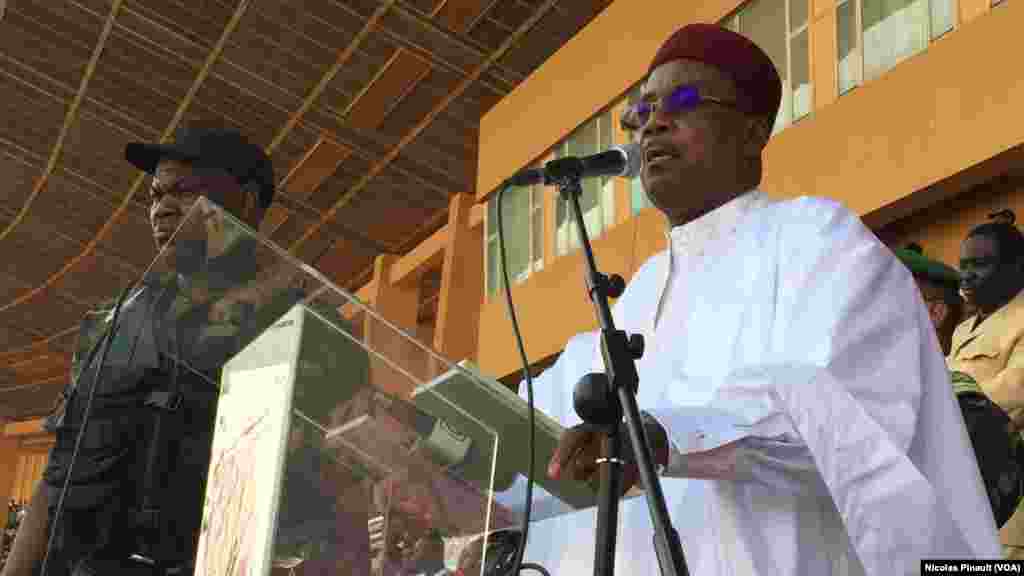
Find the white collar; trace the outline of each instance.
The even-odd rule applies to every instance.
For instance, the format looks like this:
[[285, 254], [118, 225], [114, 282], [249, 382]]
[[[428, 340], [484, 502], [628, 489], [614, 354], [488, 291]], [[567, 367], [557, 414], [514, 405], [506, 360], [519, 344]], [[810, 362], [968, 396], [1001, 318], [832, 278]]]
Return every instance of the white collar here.
[[658, 300], [651, 326], [655, 330], [661, 317], [677, 264], [676, 259], [687, 255], [700, 256], [711, 242], [730, 236], [737, 230], [743, 217], [750, 212], [768, 203], [769, 197], [756, 188], [737, 197], [696, 219], [685, 224], [671, 228], [665, 233], [668, 246], [668, 259], [665, 276], [658, 296]]
[[713, 210], [690, 222], [672, 228], [665, 233], [670, 255], [677, 253], [700, 253], [712, 241], [728, 235], [735, 231], [744, 215], [764, 202], [767, 198], [763, 192], [755, 189], [742, 194]]

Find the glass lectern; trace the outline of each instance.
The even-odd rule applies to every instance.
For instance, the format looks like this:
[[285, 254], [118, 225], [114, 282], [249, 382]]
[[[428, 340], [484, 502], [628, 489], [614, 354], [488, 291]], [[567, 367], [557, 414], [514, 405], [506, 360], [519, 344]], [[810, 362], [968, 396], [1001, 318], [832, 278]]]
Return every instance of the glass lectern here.
[[[196, 571], [205, 576], [265, 576], [269, 574], [338, 574], [390, 576], [402, 574], [480, 574], [489, 547], [481, 545], [481, 536], [513, 525], [518, 514], [494, 501], [492, 487], [498, 450], [498, 432], [453, 404], [433, 413], [411, 402], [412, 392], [440, 376], [461, 370], [315, 271], [206, 200], [199, 200], [144, 276], [143, 284], [156, 293], [158, 325], [154, 346], [192, 377], [175, 380], [191, 386], [209, 386], [218, 397]], [[191, 392], [171, 389], [172, 396]]]

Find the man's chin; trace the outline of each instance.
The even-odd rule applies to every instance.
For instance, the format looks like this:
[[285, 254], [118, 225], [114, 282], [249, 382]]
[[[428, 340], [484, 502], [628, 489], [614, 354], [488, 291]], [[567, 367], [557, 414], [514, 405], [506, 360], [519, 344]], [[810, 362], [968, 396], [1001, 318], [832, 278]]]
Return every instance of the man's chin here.
[[155, 247], [158, 254], [172, 247], [171, 238], [169, 237], [160, 237], [158, 238], [154, 238]]

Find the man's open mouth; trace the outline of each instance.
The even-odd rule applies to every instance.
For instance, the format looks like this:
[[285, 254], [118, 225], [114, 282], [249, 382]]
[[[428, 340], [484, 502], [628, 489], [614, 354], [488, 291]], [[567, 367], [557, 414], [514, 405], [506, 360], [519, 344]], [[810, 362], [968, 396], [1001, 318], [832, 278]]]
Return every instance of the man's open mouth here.
[[647, 166], [656, 166], [673, 160], [677, 157], [667, 148], [659, 146], [652, 146], [644, 151], [644, 161]]

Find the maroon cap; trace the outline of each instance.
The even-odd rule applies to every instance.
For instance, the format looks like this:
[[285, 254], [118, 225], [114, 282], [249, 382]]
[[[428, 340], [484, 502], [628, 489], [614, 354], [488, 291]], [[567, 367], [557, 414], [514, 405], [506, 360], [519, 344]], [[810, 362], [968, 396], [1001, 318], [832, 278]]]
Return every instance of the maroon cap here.
[[649, 67], [648, 74], [656, 68], [670, 61], [684, 59], [703, 62], [719, 69], [731, 76], [737, 87], [737, 106], [750, 113], [762, 115], [775, 119], [781, 102], [781, 79], [769, 56], [748, 38], [717, 25], [697, 23], [685, 26], [674, 33], [659, 49]]

